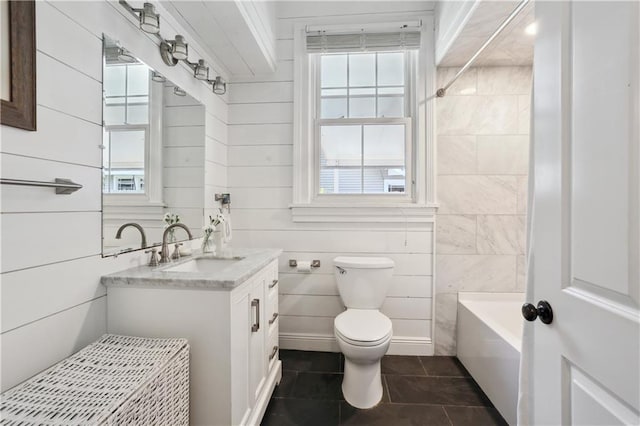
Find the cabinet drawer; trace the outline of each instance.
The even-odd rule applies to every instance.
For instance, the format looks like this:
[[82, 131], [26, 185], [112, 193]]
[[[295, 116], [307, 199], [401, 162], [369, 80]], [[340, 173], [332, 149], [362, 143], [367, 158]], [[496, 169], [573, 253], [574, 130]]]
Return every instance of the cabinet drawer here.
[[268, 327], [269, 333], [277, 320], [279, 315], [278, 302], [278, 298], [279, 296], [277, 292], [270, 292], [267, 297], [266, 306], [265, 317]]
[[269, 294], [274, 293], [278, 294], [278, 265], [276, 260], [266, 267], [266, 275], [265, 277], [267, 286], [267, 290]]
[[269, 329], [266, 353], [268, 365], [268, 371], [270, 371], [275, 364], [279, 357], [279, 319], [276, 319]]

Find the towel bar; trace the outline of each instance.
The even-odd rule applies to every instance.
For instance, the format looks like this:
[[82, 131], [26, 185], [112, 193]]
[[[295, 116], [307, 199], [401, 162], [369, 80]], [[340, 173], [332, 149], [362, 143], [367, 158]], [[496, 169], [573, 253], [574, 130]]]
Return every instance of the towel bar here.
[[0, 178], [0, 184], [25, 186], [46, 187], [50, 187], [55, 188], [57, 194], [70, 194], [82, 188], [83, 186], [68, 179], [56, 178], [54, 182], [50, 182], [29, 180], [12, 179], [4, 178]]

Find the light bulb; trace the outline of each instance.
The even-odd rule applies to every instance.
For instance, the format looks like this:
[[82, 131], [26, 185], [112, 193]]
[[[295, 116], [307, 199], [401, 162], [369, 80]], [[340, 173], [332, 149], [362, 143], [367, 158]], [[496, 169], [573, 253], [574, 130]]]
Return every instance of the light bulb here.
[[155, 82], [163, 83], [166, 82], [166, 78], [161, 74], [155, 71], [152, 71], [152, 75], [151, 79]]
[[212, 85], [212, 89], [214, 93], [218, 95], [222, 95], [226, 93], [226, 83], [222, 78], [221, 76], [217, 76], [214, 81], [213, 79]]
[[205, 61], [202, 59], [200, 59], [194, 68], [194, 77], [199, 80], [208, 80], [209, 76], [209, 69], [206, 65]]
[[185, 40], [183, 36], [179, 35], [176, 35], [172, 43], [171, 41], [172, 48], [171, 52], [173, 57], [178, 60], [183, 60], [187, 59], [188, 55], [188, 44]]
[[140, 29], [148, 33], [155, 34], [159, 33], [160, 29], [160, 16], [155, 11], [153, 4], [149, 3], [144, 3], [143, 8], [139, 12], [139, 21]]

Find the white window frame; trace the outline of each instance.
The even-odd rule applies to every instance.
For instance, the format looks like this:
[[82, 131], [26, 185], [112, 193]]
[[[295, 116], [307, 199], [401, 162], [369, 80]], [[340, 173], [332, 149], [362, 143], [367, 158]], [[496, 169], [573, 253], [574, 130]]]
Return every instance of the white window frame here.
[[[144, 161], [145, 165], [143, 175], [146, 179], [148, 172], [148, 160], [150, 149], [150, 126], [147, 124], [132, 124], [130, 125], [116, 125], [104, 126], [104, 130], [109, 136], [109, 156], [111, 153], [112, 145], [111, 136], [113, 133], [131, 131], [143, 131], [145, 136], [144, 149]], [[146, 184], [145, 186], [145, 190], [141, 192], [112, 192], [110, 191], [103, 194], [108, 197], [129, 196], [146, 196]], [[109, 168], [111, 177], [111, 158], [109, 158]], [[104, 156], [108, 151], [104, 150], [103, 153]], [[113, 185], [110, 181], [110, 186]]]
[[164, 207], [163, 192], [162, 136], [163, 120], [163, 84], [153, 84], [149, 80], [149, 119], [148, 124], [116, 125], [107, 126], [103, 125], [105, 129], [123, 130], [130, 129], [145, 129], [145, 142], [144, 193], [103, 193], [103, 203], [109, 206], [148, 207]]
[[[433, 19], [433, 14], [425, 14], [418, 17], [422, 22], [421, 48], [417, 52], [414, 66], [409, 67], [417, 74], [409, 80], [410, 92], [405, 94], [405, 100], [410, 103], [411, 113], [408, 136], [414, 141], [407, 145], [406, 178], [411, 184], [403, 194], [319, 194], [319, 129], [316, 119], [319, 97], [317, 79], [317, 54], [309, 54], [306, 49], [306, 28], [311, 25], [320, 25], [329, 29], [333, 23], [325, 19], [311, 19], [294, 23], [294, 112], [293, 177], [292, 218], [294, 222], [432, 222], [437, 206], [435, 202], [435, 124], [434, 109], [435, 77]], [[381, 24], [364, 18], [356, 22], [352, 22], [354, 29]], [[417, 16], [411, 15], [399, 18], [414, 22]], [[350, 119], [337, 119], [343, 124], [348, 124]], [[344, 31], [345, 25], [340, 25], [340, 29]], [[374, 124], [381, 124], [378, 118]], [[356, 119], [360, 124], [364, 119]]]
[[413, 90], [416, 79], [416, 56], [407, 51], [404, 65], [405, 71], [404, 79], [405, 83], [404, 104], [405, 117], [344, 118], [330, 119], [324, 119], [319, 117], [321, 106], [321, 92], [319, 71], [320, 67], [320, 54], [309, 54], [309, 66], [314, 68], [312, 84], [315, 88], [313, 96], [309, 101], [313, 106], [311, 112], [314, 122], [314, 148], [315, 164], [319, 165], [320, 153], [320, 128], [323, 124], [346, 125], [368, 125], [401, 124], [405, 125], [405, 193], [357, 194], [320, 194], [320, 168], [315, 166], [313, 202], [340, 202], [345, 199], [350, 202], [349, 197], [356, 197], [359, 201], [375, 202], [379, 201], [386, 202], [387, 197], [393, 197], [395, 202], [407, 202], [413, 198], [414, 181], [413, 176], [413, 149], [414, 145], [413, 134], [413, 124], [415, 115], [414, 96]]

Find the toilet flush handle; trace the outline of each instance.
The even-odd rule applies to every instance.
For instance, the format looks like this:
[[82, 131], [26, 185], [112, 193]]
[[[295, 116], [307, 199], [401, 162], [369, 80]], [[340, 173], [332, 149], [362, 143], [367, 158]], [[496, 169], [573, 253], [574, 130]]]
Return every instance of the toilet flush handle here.
[[344, 268], [337, 266], [336, 267], [338, 270], [340, 274], [346, 274], [347, 272]]

